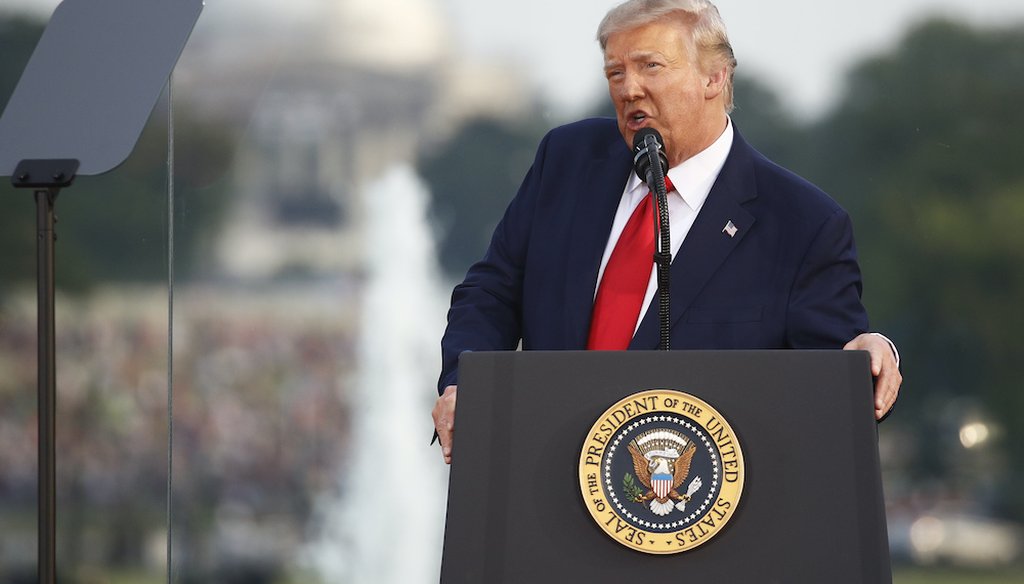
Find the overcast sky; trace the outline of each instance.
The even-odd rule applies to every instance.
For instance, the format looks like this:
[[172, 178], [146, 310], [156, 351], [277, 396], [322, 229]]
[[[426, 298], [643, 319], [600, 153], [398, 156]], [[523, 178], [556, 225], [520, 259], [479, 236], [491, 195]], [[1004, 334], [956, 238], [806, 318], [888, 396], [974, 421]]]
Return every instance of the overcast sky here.
[[[911, 24], [933, 14], [946, 14], [980, 24], [1024, 23], [1024, 0], [868, 0], [833, 2], [826, 0], [719, 0], [717, 4], [725, 20], [742, 71], [768, 83], [790, 104], [795, 113], [812, 116], [824, 109], [841, 89], [839, 85], [849, 65], [864, 56], [891, 48]], [[595, 30], [604, 13], [619, 0], [392, 0], [376, 4], [371, 0], [249, 0], [242, 2], [207, 0], [207, 13], [231, 5], [295, 12], [307, 6], [343, 2], [391, 11], [403, 5], [432, 4], [449, 20], [456, 47], [475, 61], [499, 60], [513, 63], [535, 82], [556, 110], [571, 116], [604, 98], [601, 56], [594, 39]], [[31, 6], [48, 13], [59, 3], [55, 0], [1, 0], [6, 7]]]

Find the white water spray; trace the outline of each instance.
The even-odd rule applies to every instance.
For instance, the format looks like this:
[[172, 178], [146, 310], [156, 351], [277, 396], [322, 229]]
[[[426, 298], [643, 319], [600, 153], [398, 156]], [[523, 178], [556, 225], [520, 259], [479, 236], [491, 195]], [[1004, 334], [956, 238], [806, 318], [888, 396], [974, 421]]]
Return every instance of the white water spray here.
[[434, 399], [445, 304], [433, 239], [427, 221], [427, 189], [410, 168], [403, 166], [392, 169], [365, 190], [367, 278], [362, 315], [357, 390], [352, 403], [353, 429], [351, 464], [343, 469], [341, 499], [320, 504], [324, 528], [321, 540], [309, 549], [310, 557], [325, 582], [355, 584], [398, 584], [437, 583], [439, 575], [448, 472], [437, 447], [428, 445], [433, 429], [430, 414]]

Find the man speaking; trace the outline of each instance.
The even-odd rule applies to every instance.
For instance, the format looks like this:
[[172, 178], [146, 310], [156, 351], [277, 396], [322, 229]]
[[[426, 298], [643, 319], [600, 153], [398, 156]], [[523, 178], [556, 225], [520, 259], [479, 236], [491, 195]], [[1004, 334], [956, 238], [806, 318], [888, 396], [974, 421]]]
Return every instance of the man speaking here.
[[730, 119], [735, 58], [717, 7], [705, 0], [630, 0], [610, 10], [597, 29], [604, 56], [604, 70], [617, 119], [588, 119], [551, 130], [540, 144], [533, 164], [497, 227], [483, 259], [470, 268], [464, 281], [455, 288], [442, 345], [443, 365], [433, 417], [445, 460], [450, 463], [457, 389], [458, 357], [463, 351], [523, 350], [654, 349], [658, 347], [654, 219], [651, 189], [633, 170], [632, 142], [640, 130], [656, 129], [664, 142], [671, 241], [671, 319], [669, 334], [671, 349], [849, 349], [870, 351], [875, 384], [876, 418], [881, 419], [893, 405], [902, 381], [893, 348], [886, 338], [869, 333], [851, 224], [848, 214], [817, 187], [768, 160], [746, 143]]

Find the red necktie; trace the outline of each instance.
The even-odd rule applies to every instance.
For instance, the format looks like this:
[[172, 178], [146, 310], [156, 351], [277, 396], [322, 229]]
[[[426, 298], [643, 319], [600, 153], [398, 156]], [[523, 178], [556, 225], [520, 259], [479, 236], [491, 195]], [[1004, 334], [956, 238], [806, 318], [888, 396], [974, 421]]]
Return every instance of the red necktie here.
[[[652, 199], [649, 193], [635, 209], [618, 240], [605, 268], [595, 301], [587, 347], [588, 350], [626, 350], [633, 336], [650, 278], [655, 248], [654, 215]], [[667, 190], [674, 189], [665, 177]]]

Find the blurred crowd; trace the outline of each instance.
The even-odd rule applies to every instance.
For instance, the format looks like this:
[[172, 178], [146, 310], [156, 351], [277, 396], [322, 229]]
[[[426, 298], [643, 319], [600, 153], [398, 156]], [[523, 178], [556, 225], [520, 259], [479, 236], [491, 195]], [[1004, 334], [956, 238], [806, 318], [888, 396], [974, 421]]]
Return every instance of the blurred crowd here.
[[[219, 303], [214, 295], [181, 302], [175, 315], [173, 365], [173, 511], [174, 560], [184, 581], [208, 581], [213, 573], [219, 581], [272, 582], [310, 533], [311, 510], [316, 497], [337, 489], [348, 438], [350, 381], [354, 376], [356, 349], [351, 311], [337, 310], [295, 315], [268, 298], [246, 305]], [[69, 581], [90, 581], [86, 573], [102, 573], [105, 566], [159, 574], [165, 559], [168, 463], [168, 316], [166, 298], [142, 295], [132, 299], [107, 299], [110, 309], [67, 302], [58, 305], [57, 488], [59, 518], [58, 565], [75, 567]], [[0, 526], [0, 582], [13, 581], [35, 564], [36, 432], [35, 314], [8, 303], [0, 306]]]

